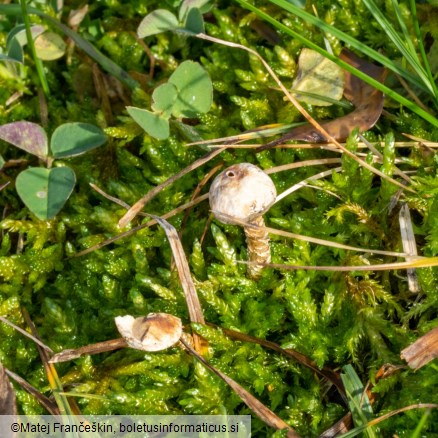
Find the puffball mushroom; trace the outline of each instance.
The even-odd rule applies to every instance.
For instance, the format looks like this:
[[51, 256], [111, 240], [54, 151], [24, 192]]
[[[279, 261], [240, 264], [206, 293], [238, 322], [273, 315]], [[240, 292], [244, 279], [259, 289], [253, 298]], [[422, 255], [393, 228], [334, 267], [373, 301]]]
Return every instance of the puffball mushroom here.
[[[249, 163], [240, 163], [227, 168], [215, 178], [210, 188], [209, 195], [210, 206], [216, 218], [224, 224], [240, 224], [232, 219], [264, 227], [264, 221], [262, 216], [274, 203], [276, 199], [276, 189], [270, 177], [258, 167]], [[271, 257], [268, 233], [261, 228], [255, 228], [244, 226], [244, 230], [248, 247], [248, 253], [249, 261], [259, 263], [270, 263]], [[263, 266], [252, 264], [247, 267], [251, 278], [256, 279], [260, 277]]]

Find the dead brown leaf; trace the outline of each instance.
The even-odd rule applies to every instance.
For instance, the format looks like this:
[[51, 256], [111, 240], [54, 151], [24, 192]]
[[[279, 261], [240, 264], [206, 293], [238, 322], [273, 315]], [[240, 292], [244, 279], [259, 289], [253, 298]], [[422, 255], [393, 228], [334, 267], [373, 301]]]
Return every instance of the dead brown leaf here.
[[427, 333], [405, 349], [401, 351], [400, 357], [408, 363], [409, 367], [416, 370], [427, 364], [438, 356], [438, 326]]
[[[384, 98], [383, 93], [363, 81], [349, 72], [345, 72], [345, 81], [344, 96], [355, 105], [355, 110], [345, 116], [321, 124], [325, 131], [334, 138], [341, 141], [346, 139], [355, 127], [361, 132], [372, 128], [379, 118], [383, 108]], [[304, 125], [293, 129], [282, 137], [258, 148], [257, 152], [270, 148], [283, 143], [289, 140], [299, 140], [316, 143], [329, 141], [324, 135], [312, 125]], [[358, 57], [349, 50], [344, 49], [339, 58], [371, 77], [381, 82], [385, 79], [386, 73], [385, 69], [370, 63]]]

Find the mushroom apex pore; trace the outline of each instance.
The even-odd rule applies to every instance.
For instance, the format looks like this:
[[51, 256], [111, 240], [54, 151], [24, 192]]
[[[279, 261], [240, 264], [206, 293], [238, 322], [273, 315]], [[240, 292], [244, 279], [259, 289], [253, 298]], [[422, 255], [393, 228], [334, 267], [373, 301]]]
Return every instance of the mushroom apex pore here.
[[247, 163], [240, 163], [227, 168], [214, 179], [209, 191], [210, 206], [216, 217], [222, 222], [228, 224], [234, 224], [232, 217], [242, 221], [250, 221], [263, 214], [273, 205], [276, 199], [276, 188], [270, 177], [262, 170], [253, 164]]

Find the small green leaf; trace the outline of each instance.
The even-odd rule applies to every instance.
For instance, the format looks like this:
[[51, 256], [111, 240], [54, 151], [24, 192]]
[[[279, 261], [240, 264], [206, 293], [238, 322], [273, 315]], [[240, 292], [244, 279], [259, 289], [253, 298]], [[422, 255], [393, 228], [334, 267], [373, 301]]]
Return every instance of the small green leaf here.
[[[7, 37], [6, 46], [8, 51], [10, 50], [10, 46], [14, 41], [22, 47], [27, 44], [27, 37], [24, 23], [15, 27], [8, 33]], [[38, 35], [42, 34], [45, 30], [44, 26], [39, 25], [31, 26], [31, 33], [34, 40]]]
[[199, 10], [201, 15], [207, 12], [211, 9], [212, 3], [210, 0], [184, 0], [181, 4], [179, 11], [179, 19], [181, 23], [185, 21], [190, 10], [194, 8]]
[[20, 44], [16, 38], [14, 38], [9, 45], [8, 54], [7, 56], [11, 59], [9, 60], [14, 60], [17, 62], [24, 63], [24, 54], [22, 46]]
[[165, 117], [169, 117], [172, 112], [173, 106], [177, 98], [178, 93], [177, 88], [173, 84], [168, 82], [157, 87], [152, 94], [153, 102], [151, 106], [154, 111], [159, 112]]
[[175, 30], [178, 26], [178, 21], [175, 15], [170, 12], [170, 11], [162, 9], [157, 9], [149, 14], [143, 19], [138, 28], [137, 31], [139, 38], [143, 38], [170, 30]]
[[[14, 60], [18, 62], [23, 63], [24, 59], [23, 47], [27, 44], [27, 37], [24, 23], [16, 26], [8, 33], [6, 42], [6, 46], [7, 56], [12, 59], [7, 60]], [[41, 34], [45, 31], [44, 27], [40, 25], [31, 26], [31, 33], [34, 40]]]
[[178, 90], [178, 97], [173, 107], [172, 114], [176, 117], [196, 117], [197, 114], [208, 112], [211, 106], [213, 97], [213, 89], [211, 80], [208, 74], [201, 65], [192, 61], [186, 61], [181, 64], [169, 78], [169, 82], [175, 85]]
[[150, 135], [155, 138], [162, 140], [168, 138], [170, 132], [169, 129], [169, 124], [167, 119], [159, 115], [146, 110], [134, 107], [126, 107], [129, 114], [134, 120], [137, 123]]
[[0, 169], [2, 169], [5, 163], [5, 161], [1, 155], [0, 156]]
[[35, 216], [42, 220], [52, 219], [61, 209], [71, 194], [75, 184], [76, 179], [73, 170], [68, 167], [59, 167], [50, 169], [42, 168], [29, 168], [19, 174], [16, 180], [16, 189], [20, 197], [24, 203]]
[[45, 32], [37, 37], [35, 40], [35, 47], [38, 58], [44, 61], [50, 61], [55, 60], [61, 58], [65, 54], [66, 46], [64, 41], [58, 34], [51, 32]]
[[61, 158], [75, 156], [84, 153], [105, 143], [107, 138], [101, 129], [94, 125], [85, 123], [74, 122], [64, 124], [55, 129], [51, 138], [50, 150], [55, 158]]
[[19, 148], [29, 153], [37, 156], [43, 159], [46, 159], [48, 155], [48, 141], [46, 132], [42, 127], [35, 123], [24, 121], [20, 121], [7, 124], [0, 126], [0, 139], [10, 143]]
[[193, 8], [188, 11], [187, 18], [186, 18], [184, 27], [189, 31], [193, 32], [194, 34], [203, 33], [204, 31], [204, 24], [203, 17], [199, 9], [195, 8]]
[[324, 100], [312, 97], [306, 94], [300, 95], [299, 91], [321, 95], [332, 99], [339, 100], [342, 98], [344, 85], [344, 74], [342, 69], [337, 65], [317, 52], [307, 48], [303, 48], [300, 54], [298, 64], [298, 73], [292, 85], [293, 90], [300, 101], [313, 105], [320, 106], [328, 106], [332, 104]]
[[[15, 62], [23, 63], [23, 61], [19, 59], [16, 59], [16, 57], [8, 56], [10, 55], [0, 54], [0, 61], [4, 61]], [[21, 47], [20, 48], [21, 50]]]

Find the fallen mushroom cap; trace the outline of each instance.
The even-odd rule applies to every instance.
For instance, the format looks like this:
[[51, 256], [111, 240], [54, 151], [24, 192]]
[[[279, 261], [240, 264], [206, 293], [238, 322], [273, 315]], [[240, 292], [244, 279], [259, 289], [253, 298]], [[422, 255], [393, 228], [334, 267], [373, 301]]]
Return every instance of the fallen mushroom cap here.
[[147, 351], [159, 351], [170, 347], [178, 342], [182, 334], [182, 323], [180, 319], [172, 315], [164, 313], [151, 313], [144, 317], [135, 318], [129, 315], [115, 317], [116, 326], [119, 332], [131, 348]]
[[241, 163], [232, 166], [226, 169], [215, 178], [210, 188], [209, 195], [210, 207], [217, 218], [222, 222], [228, 224], [236, 224], [231, 218], [235, 218], [242, 221], [250, 221], [266, 212], [273, 204], [276, 198], [276, 189], [272, 181], [268, 175], [255, 165], [248, 163]]

